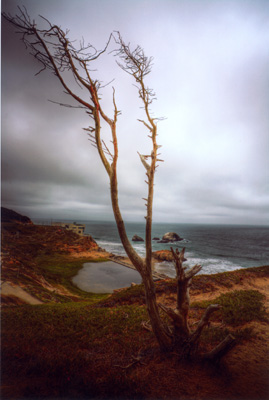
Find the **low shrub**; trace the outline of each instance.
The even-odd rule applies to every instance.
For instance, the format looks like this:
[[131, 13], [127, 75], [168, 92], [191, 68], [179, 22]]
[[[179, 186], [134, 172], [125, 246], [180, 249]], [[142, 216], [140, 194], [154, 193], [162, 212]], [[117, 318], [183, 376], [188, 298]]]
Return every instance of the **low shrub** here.
[[196, 302], [191, 305], [194, 308], [200, 308], [205, 309], [211, 304], [217, 304], [221, 305], [221, 309], [212, 316], [212, 320], [220, 319], [224, 322], [230, 325], [235, 326], [249, 322], [253, 320], [257, 320], [266, 321], [268, 318], [268, 316], [263, 303], [265, 296], [257, 290], [238, 290], [223, 294], [213, 300], [209, 301]]

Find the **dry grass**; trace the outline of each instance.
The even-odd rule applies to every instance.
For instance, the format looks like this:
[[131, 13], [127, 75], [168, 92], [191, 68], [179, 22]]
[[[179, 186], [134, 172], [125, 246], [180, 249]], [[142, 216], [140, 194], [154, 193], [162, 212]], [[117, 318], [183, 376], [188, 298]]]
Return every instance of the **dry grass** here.
[[[202, 275], [194, 278], [191, 293], [192, 305], [189, 322], [195, 327], [204, 310], [205, 305], [219, 300], [223, 305], [222, 313], [216, 315], [211, 325], [204, 333], [202, 346], [206, 350], [219, 341], [230, 331], [237, 335], [238, 343], [217, 368], [207, 364], [182, 362], [177, 355], [160, 353], [152, 333], [142, 328], [141, 322], [147, 319], [142, 284], [105, 297], [83, 293], [71, 285], [71, 278], [86, 260], [102, 255], [96, 248], [89, 249], [90, 244], [67, 236], [61, 232], [41, 228], [20, 226], [21, 231], [19, 243], [14, 239], [18, 226], [12, 225], [4, 232], [4, 277], [14, 283], [18, 283], [34, 295], [51, 304], [37, 305], [22, 305], [18, 298], [3, 296], [6, 305], [2, 309], [2, 400], [21, 399], [138, 399], [222, 400], [264, 400], [268, 398], [268, 323], [265, 316], [268, 305], [269, 266], [213, 275]], [[176, 288], [174, 280], [159, 281], [156, 286], [158, 301], [170, 306], [174, 306]], [[55, 252], [54, 246], [61, 249], [61, 254]], [[138, 354], [142, 357], [139, 363], [135, 358]], [[40, 245], [45, 236], [45, 246]], [[52, 232], [55, 240], [49, 239]]]
[[[7, 307], [2, 312], [2, 359], [3, 363], [2, 376], [2, 399], [42, 398], [89, 399], [95, 398], [108, 399], [202, 399], [207, 400], [228, 399], [266, 399], [268, 394], [268, 369], [266, 354], [268, 335], [268, 323], [261, 316], [265, 317], [264, 305], [265, 297], [253, 291], [244, 292], [242, 296], [247, 304], [256, 304], [251, 315], [236, 322], [239, 343], [218, 368], [199, 363], [184, 363], [174, 354], [164, 354], [160, 353], [152, 334], [142, 328], [141, 324], [147, 317], [145, 306], [138, 304], [121, 305], [79, 303], [54, 304], [48, 305]], [[223, 327], [223, 316], [219, 316], [203, 336], [205, 349], [222, 339], [223, 335], [235, 328], [227, 322]], [[190, 316], [192, 322], [198, 321], [205, 304], [197, 303], [193, 309], [198, 314]], [[237, 313], [242, 307], [242, 302], [230, 304], [230, 310], [237, 308]], [[142, 357], [142, 364], [133, 360], [139, 353]], [[120, 291], [125, 302], [131, 290], [127, 290], [124, 297]], [[138, 295], [139, 286], [131, 289]], [[230, 298], [226, 293], [224, 300]]]

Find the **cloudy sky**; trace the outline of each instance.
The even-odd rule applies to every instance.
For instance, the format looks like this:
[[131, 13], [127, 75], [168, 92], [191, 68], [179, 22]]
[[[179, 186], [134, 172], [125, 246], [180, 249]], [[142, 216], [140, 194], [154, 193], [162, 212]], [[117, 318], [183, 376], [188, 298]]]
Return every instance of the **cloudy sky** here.
[[[82, 37], [99, 49], [104, 46], [111, 32], [118, 30], [131, 46], [141, 45], [147, 55], [154, 57], [153, 69], [146, 82], [156, 93], [157, 100], [152, 104], [152, 114], [157, 117], [166, 117], [158, 126], [158, 140], [164, 161], [159, 167], [156, 176], [154, 207], [154, 221], [166, 222], [260, 224], [269, 226], [269, 1], [263, 0], [18, 0], [2, 0], [2, 11], [16, 13], [16, 5], [26, 5], [29, 14], [38, 24], [40, 15], [70, 31], [69, 38], [79, 41]], [[83, 128], [89, 126], [88, 116], [82, 110], [65, 108], [48, 101], [69, 102], [55, 76], [46, 71], [36, 76], [40, 68], [36, 61], [28, 54], [12, 27], [2, 20], [2, 205], [34, 218], [40, 217], [84, 220], [113, 219], [110, 202], [108, 177]], [[136, 120], [143, 117], [136, 90], [130, 77], [120, 70], [111, 54], [106, 54], [96, 67], [95, 77], [106, 83], [114, 79], [117, 105], [122, 112], [118, 122], [119, 160], [119, 200], [123, 215], [128, 220], [143, 221], [145, 207], [142, 198], [146, 196], [145, 172], [137, 153], [148, 154], [150, 147], [147, 130]], [[103, 107], [111, 112], [112, 84], [103, 90]]]

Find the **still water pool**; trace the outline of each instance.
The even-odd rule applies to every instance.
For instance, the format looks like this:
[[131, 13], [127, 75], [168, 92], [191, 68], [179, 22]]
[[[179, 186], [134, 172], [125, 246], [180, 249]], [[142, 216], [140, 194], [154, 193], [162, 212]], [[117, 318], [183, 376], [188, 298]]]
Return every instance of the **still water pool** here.
[[118, 264], [111, 261], [106, 262], [94, 263], [85, 263], [82, 268], [78, 273], [72, 280], [74, 284], [84, 291], [94, 293], [112, 293], [116, 289], [129, 286], [133, 282], [138, 284], [141, 283], [141, 278], [138, 272], [136, 271]]

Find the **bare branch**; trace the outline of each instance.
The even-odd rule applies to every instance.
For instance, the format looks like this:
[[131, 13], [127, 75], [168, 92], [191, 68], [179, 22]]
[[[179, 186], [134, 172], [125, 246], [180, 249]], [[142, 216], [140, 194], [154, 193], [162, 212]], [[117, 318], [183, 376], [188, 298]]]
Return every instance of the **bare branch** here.
[[186, 279], [190, 279], [199, 272], [200, 272], [202, 268], [200, 264], [199, 266], [198, 264], [196, 265], [186, 272], [185, 275]]
[[78, 109], [85, 109], [83, 110], [88, 109], [84, 106], [77, 106], [69, 104], [61, 103], [62, 102], [58, 102], [51, 100], [47, 100], [50, 102], [54, 104], [56, 104], [64, 107]]
[[152, 127], [151, 127], [143, 120], [138, 119], [138, 121], [142, 123], [152, 132]]
[[225, 355], [233, 348], [236, 343], [236, 339], [230, 334], [228, 335], [227, 335], [225, 339], [211, 351], [203, 355], [203, 359], [208, 361], [215, 362], [219, 362], [221, 358]]
[[[124, 42], [119, 32], [110, 35], [103, 49], [97, 50], [92, 44], [85, 44], [84, 39], [78, 43], [69, 39], [69, 31], [53, 24], [45, 18], [41, 16], [44, 27], [39, 28], [35, 21], [30, 18], [25, 7], [19, 8], [19, 14], [14, 16], [4, 13], [3, 17], [15, 27], [28, 51], [38, 62], [40, 68], [37, 75], [46, 70], [53, 73], [61, 83], [64, 93], [72, 97], [75, 101], [75, 105], [48, 100], [52, 103], [65, 107], [83, 109], [90, 119], [90, 126], [84, 129], [87, 133], [90, 142], [97, 150], [108, 175], [110, 183], [110, 191], [112, 206], [120, 238], [124, 248], [130, 260], [142, 277], [145, 290], [146, 302], [150, 320], [150, 328], [148, 324], [143, 325], [146, 329], [152, 329], [162, 349], [167, 350], [176, 345], [186, 343], [195, 347], [198, 343], [202, 330], [208, 323], [210, 315], [220, 307], [212, 304], [207, 310], [199, 323], [195, 332], [191, 333], [188, 324], [188, 316], [190, 300], [189, 295], [189, 289], [192, 277], [201, 270], [201, 265], [196, 265], [188, 271], [183, 267], [185, 248], [181, 250], [171, 248], [176, 271], [177, 289], [177, 295], [176, 308], [171, 308], [161, 304], [157, 304], [156, 292], [152, 275], [152, 242], [151, 238], [152, 226], [154, 177], [159, 162], [163, 162], [157, 150], [161, 147], [157, 143], [157, 123], [163, 119], [152, 116], [151, 106], [156, 97], [155, 92], [146, 85], [146, 79], [153, 66], [153, 58], [146, 56], [144, 50], [138, 45], [132, 51], [130, 45]], [[118, 196], [117, 163], [118, 159], [117, 120], [120, 113], [117, 107], [114, 86], [112, 90], [112, 96], [113, 116], [109, 117], [102, 105], [101, 89], [111, 84], [112, 81], [104, 85], [101, 80], [95, 79], [93, 75], [94, 67], [94, 62], [106, 52], [111, 41], [112, 35], [118, 48], [113, 52], [117, 58], [117, 64], [133, 78], [145, 115], [145, 119], [138, 119], [145, 127], [152, 146], [150, 154], [138, 154], [142, 163], [146, 170], [147, 197], [143, 198], [147, 207], [146, 224], [146, 256], [144, 260], [129, 242], [119, 205]], [[226, 342], [215, 349], [213, 353], [208, 354], [207, 358], [218, 358], [226, 352], [232, 341], [229, 337]], [[106, 143], [101, 134], [101, 123], [110, 128], [112, 146]], [[159, 310], [164, 311], [171, 319], [173, 323], [173, 330], [161, 318]], [[134, 358], [130, 364], [122, 368], [127, 369], [142, 360], [140, 355]]]
[[173, 320], [175, 324], [178, 324], [178, 322], [181, 326], [182, 318], [179, 313], [177, 309], [173, 309], [164, 305], [160, 303], [158, 303], [158, 306]]
[[190, 343], [193, 343], [198, 341], [202, 332], [203, 328], [207, 325], [210, 317], [212, 313], [213, 313], [221, 308], [221, 306], [217, 304], [211, 304], [206, 310], [203, 316], [198, 324], [197, 328], [194, 333], [193, 332], [190, 338]]
[[114, 157], [113, 156], [106, 144], [104, 140], [102, 140], [104, 151], [105, 149], [106, 154], [107, 154], [111, 157], [112, 161]]
[[150, 171], [150, 166], [146, 161], [147, 156], [145, 156], [141, 155], [138, 151], [137, 153], [138, 153], [142, 163], [147, 171]]

